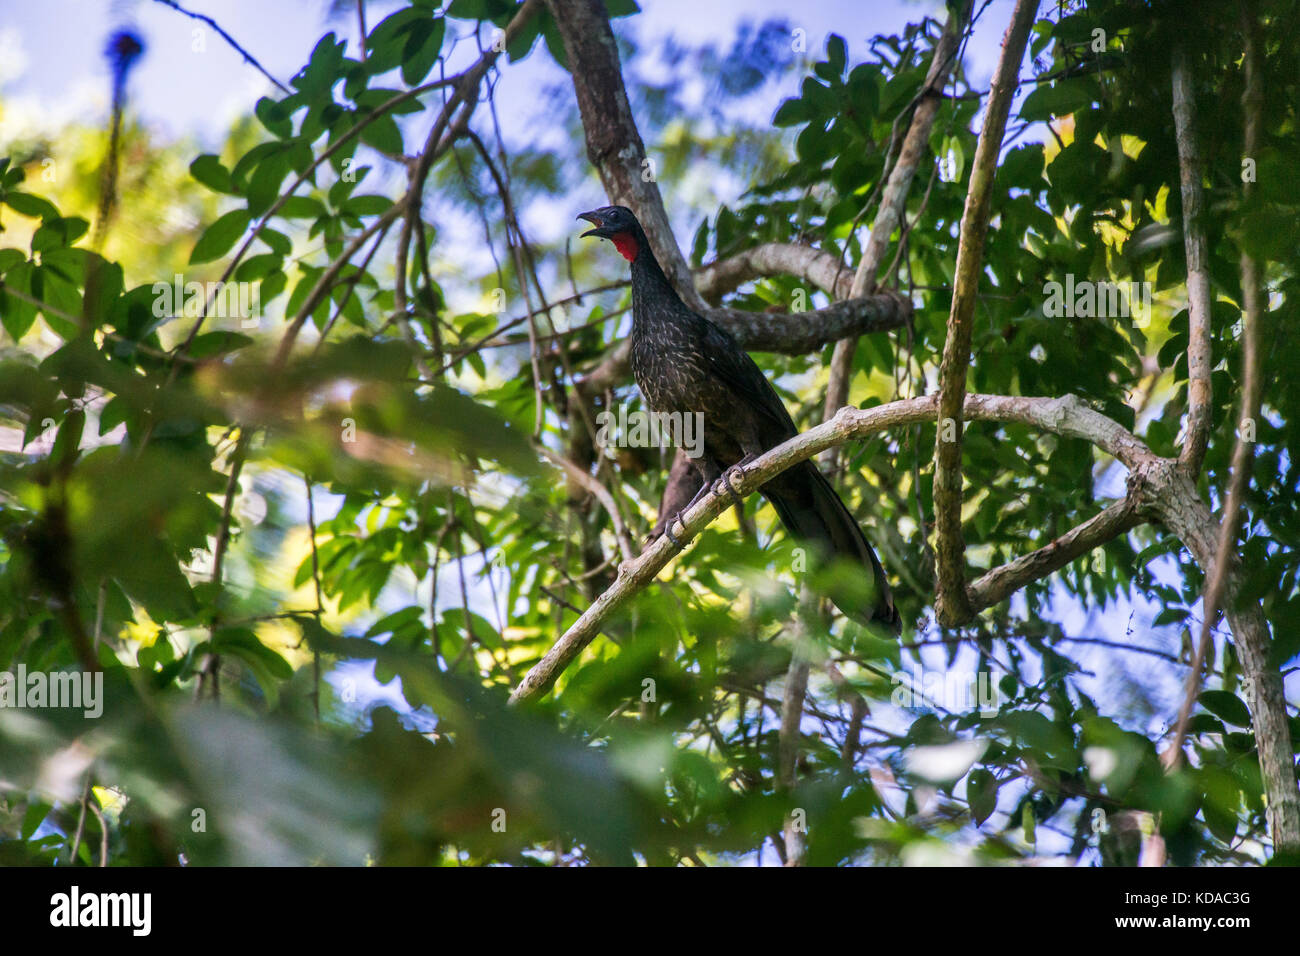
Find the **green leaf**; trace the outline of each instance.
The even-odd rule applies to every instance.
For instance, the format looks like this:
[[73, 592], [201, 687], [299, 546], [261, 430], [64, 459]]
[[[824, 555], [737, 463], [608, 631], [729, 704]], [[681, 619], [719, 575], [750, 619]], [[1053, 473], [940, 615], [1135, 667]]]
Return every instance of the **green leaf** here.
[[24, 813], [20, 833], [22, 840], [30, 840], [35, 832], [46, 818], [52, 809], [52, 805], [39, 801], [30, 803]]
[[453, 0], [446, 12], [446, 16], [459, 19], [480, 20], [492, 20], [511, 13], [515, 7], [513, 0]]
[[969, 774], [967, 780], [967, 795], [972, 818], [976, 826], [982, 825], [996, 809], [998, 792], [998, 784], [994, 775], [984, 768], [974, 768]]
[[226, 330], [221, 330], [202, 334], [196, 337], [190, 347], [189, 353], [192, 358], [199, 359], [209, 358], [234, 351], [252, 344], [253, 339], [248, 336]]
[[424, 20], [428, 15], [425, 11], [412, 7], [406, 7], [387, 17], [373, 28], [366, 40], [366, 68], [374, 75], [385, 73], [399, 66], [403, 59], [406, 31], [416, 22]]
[[263, 96], [257, 102], [254, 109], [255, 114], [264, 127], [276, 137], [282, 139], [290, 137], [293, 133], [292, 121], [290, 116], [279, 102]]
[[828, 63], [834, 76], [838, 77], [842, 75], [846, 64], [847, 50], [844, 38], [836, 34], [831, 34], [827, 42]]
[[19, 192], [10, 192], [4, 195], [4, 203], [22, 215], [34, 218], [50, 219], [57, 218], [59, 214], [57, 208], [47, 200], [30, 194]]
[[275, 253], [281, 256], [290, 256], [292, 246], [291, 240], [284, 234], [274, 229], [264, 227], [258, 233], [258, 237]]
[[284, 218], [315, 218], [326, 214], [325, 206], [319, 199], [305, 196], [289, 196], [282, 205], [276, 214]]
[[1031, 121], [1045, 121], [1054, 117], [1070, 115], [1094, 102], [1099, 94], [1096, 82], [1090, 77], [1075, 77], [1057, 81], [1051, 85], [1040, 85], [1026, 97], [1020, 108], [1020, 118]]
[[284, 658], [259, 640], [252, 630], [245, 628], [224, 628], [218, 631], [212, 642], [212, 649], [214, 653], [234, 655], [251, 664], [265, 668], [274, 678], [287, 679], [293, 676], [293, 668]]
[[219, 160], [217, 156], [210, 154], [202, 154], [190, 164], [191, 177], [216, 192], [227, 194], [235, 193], [229, 170]]
[[439, 57], [445, 30], [445, 20], [438, 18], [431, 20], [420, 20], [413, 23], [408, 31], [402, 54], [402, 74], [404, 82], [411, 86], [417, 86], [423, 81]]
[[252, 216], [261, 216], [269, 210], [279, 196], [281, 186], [290, 171], [290, 159], [286, 152], [282, 152], [266, 158], [261, 162], [248, 180], [246, 191], [248, 199], [248, 213]]
[[359, 136], [362, 142], [386, 154], [393, 155], [401, 155], [403, 151], [403, 142], [400, 130], [392, 116], [386, 115], [381, 117], [363, 129]]
[[45, 220], [32, 237], [31, 248], [33, 253], [50, 251], [58, 248], [71, 246], [89, 230], [89, 222], [79, 217], [56, 217]]
[[283, 257], [276, 253], [265, 253], [250, 257], [240, 264], [235, 273], [236, 281], [255, 281], [264, 278], [276, 270], [282, 268], [283, 262]]
[[359, 216], [368, 216], [381, 215], [389, 210], [394, 202], [388, 197], [375, 194], [364, 194], [348, 198], [340, 207], [340, 212], [348, 215]]
[[1222, 690], [1206, 690], [1201, 693], [1198, 699], [1202, 706], [1229, 724], [1246, 727], [1251, 726], [1251, 719], [1249, 711], [1245, 703], [1233, 693]]
[[772, 121], [774, 126], [785, 127], [806, 123], [811, 117], [808, 106], [802, 99], [792, 98], [784, 101], [775, 113]]
[[35, 267], [31, 262], [24, 261], [9, 270], [6, 276], [4, 285], [0, 285], [0, 322], [15, 342], [19, 342], [30, 329], [34, 322], [37, 314], [36, 307], [9, 291], [31, 295], [31, 283], [36, 274]]
[[251, 219], [248, 209], [235, 209], [218, 218], [204, 233], [197, 242], [191, 254], [190, 264], [199, 264], [212, 261], [226, 255], [249, 226]]
[[15, 266], [21, 263], [28, 261], [27, 256], [18, 249], [8, 248], [0, 248], [0, 275], [2, 275]]
[[260, 297], [263, 307], [273, 299], [283, 292], [287, 284], [287, 277], [283, 271], [277, 270], [266, 276], [262, 281], [260, 289]]

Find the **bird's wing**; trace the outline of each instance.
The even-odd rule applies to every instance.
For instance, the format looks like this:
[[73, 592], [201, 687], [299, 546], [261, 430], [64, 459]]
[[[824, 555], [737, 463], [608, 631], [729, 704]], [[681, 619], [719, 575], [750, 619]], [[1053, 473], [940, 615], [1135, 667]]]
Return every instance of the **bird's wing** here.
[[709, 368], [741, 399], [789, 436], [794, 435], [797, 431], [788, 410], [764, 374], [746, 352], [740, 348], [729, 333], [703, 318], [705, 326], [701, 349]]

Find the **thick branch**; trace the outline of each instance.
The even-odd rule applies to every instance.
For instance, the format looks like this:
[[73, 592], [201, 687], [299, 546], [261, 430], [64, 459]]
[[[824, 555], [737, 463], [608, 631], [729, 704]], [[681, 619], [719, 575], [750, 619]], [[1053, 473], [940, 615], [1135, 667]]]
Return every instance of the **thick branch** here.
[[1019, 69], [1037, 6], [1037, 0], [1018, 0], [1011, 22], [1004, 37], [1001, 57], [993, 79], [985, 118], [973, 162], [961, 227], [952, 302], [940, 372], [939, 425], [936, 447], [933, 497], [936, 522], [936, 567], [937, 573], [936, 618], [947, 627], [973, 614], [965, 590], [965, 548], [961, 524], [962, 488], [962, 413], [971, 346], [975, 301], [983, 265], [983, 250], [989, 219], [994, 178], [1011, 102], [1017, 88]]
[[797, 355], [813, 352], [846, 334], [860, 334], [891, 330], [904, 326], [912, 312], [911, 304], [903, 297], [891, 293], [836, 302], [822, 309], [801, 313], [755, 313], [737, 309], [719, 308], [709, 310], [708, 317], [735, 337], [738, 343], [747, 350]]
[[[1267, 799], [1269, 826], [1276, 851], [1300, 851], [1300, 790], [1297, 786], [1291, 735], [1282, 679], [1277, 667], [1270, 665], [1270, 652], [1273, 644], [1262, 609], [1257, 601], [1237, 603], [1238, 577], [1231, 567], [1225, 570], [1224, 604], [1244, 673], [1243, 687], [1251, 709], [1255, 740]], [[1217, 546], [1219, 528], [1207, 505], [1201, 500], [1187, 471], [1170, 459], [1155, 459], [1135, 470], [1129, 481], [1141, 489], [1143, 507], [1154, 513], [1185, 546], [1210, 579], [1219, 573]]]
[[1195, 474], [1199, 472], [1206, 451], [1211, 420], [1211, 359], [1210, 326], [1211, 301], [1208, 245], [1204, 229], [1203, 212], [1202, 166], [1197, 139], [1195, 101], [1185, 47], [1180, 43], [1174, 47], [1172, 67], [1173, 106], [1179, 163], [1189, 315], [1188, 372], [1189, 409], [1184, 441], [1179, 460]]
[[633, 209], [663, 269], [685, 302], [699, 309], [705, 308], [690, 278], [690, 271], [674, 237], [658, 187], [628, 101], [616, 41], [602, 0], [545, 0], [562, 37], [585, 134], [588, 157], [597, 170], [610, 201]]
[[837, 300], [851, 299], [852, 277], [842, 268], [838, 259], [829, 252], [809, 246], [790, 243], [765, 243], [704, 266], [695, 272], [695, 286], [709, 302], [715, 302], [723, 295], [756, 278], [786, 274], [805, 280]]

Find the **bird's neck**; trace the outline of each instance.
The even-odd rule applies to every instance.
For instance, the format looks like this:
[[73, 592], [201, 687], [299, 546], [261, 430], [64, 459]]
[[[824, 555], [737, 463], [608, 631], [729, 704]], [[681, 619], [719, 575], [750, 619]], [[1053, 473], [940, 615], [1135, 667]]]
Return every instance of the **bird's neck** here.
[[650, 297], [660, 297], [666, 295], [674, 299], [678, 298], [676, 291], [668, 280], [647, 242], [642, 239], [638, 252], [631, 265], [631, 278], [634, 322], [642, 311], [639, 307]]

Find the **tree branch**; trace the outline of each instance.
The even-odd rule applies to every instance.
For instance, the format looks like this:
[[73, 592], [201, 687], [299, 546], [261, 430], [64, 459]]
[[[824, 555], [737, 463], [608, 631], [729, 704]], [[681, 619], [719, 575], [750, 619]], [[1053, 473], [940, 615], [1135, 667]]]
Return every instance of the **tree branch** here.
[[756, 278], [786, 274], [805, 280], [823, 291], [833, 299], [840, 300], [851, 298], [852, 277], [842, 269], [838, 259], [827, 251], [809, 246], [791, 243], [765, 243], [705, 265], [695, 272], [695, 285], [705, 299], [715, 304], [725, 294]]
[[[1034, 426], [1065, 436], [1083, 438], [1121, 460], [1130, 468], [1161, 461], [1143, 443], [1117, 423], [1088, 408], [1074, 395], [1058, 398], [967, 395], [964, 416], [970, 420], [1011, 421]], [[732, 483], [742, 498], [788, 468], [832, 446], [888, 429], [935, 420], [937, 396], [924, 396], [865, 409], [844, 407], [834, 418], [766, 452], [747, 467], [744, 477]], [[653, 580], [678, 550], [666, 536], [652, 542], [636, 560], [621, 567], [618, 579], [591, 604], [522, 680], [511, 696], [512, 702], [540, 697], [595, 636], [602, 621]], [[678, 540], [689, 541], [731, 504], [731, 497], [726, 493], [719, 495], [710, 493], [682, 516]], [[1055, 569], [1045, 564], [1040, 567], [1040, 578]]]
[[[741, 347], [747, 350], [799, 355], [815, 351], [846, 334], [884, 331], [905, 326], [912, 313], [911, 303], [900, 295], [885, 293], [865, 298], [836, 302], [825, 308], [804, 313], [756, 313], [730, 308], [705, 309], [705, 314], [720, 327], [730, 333]], [[577, 382], [577, 387], [586, 394], [597, 394], [622, 384], [631, 377], [628, 362], [630, 343], [625, 339], [611, 349], [596, 367]]]
[[1115, 503], [1045, 546], [986, 573], [971, 583], [968, 590], [968, 599], [973, 610], [977, 612], [1002, 602], [1024, 586], [1056, 571], [1099, 546], [1108, 542], [1143, 523], [1143, 519], [1135, 514], [1135, 503], [1131, 497]]
[[688, 305], [702, 311], [706, 308], [691, 280], [689, 269], [674, 237], [658, 186], [645, 155], [645, 148], [631, 110], [623, 80], [618, 49], [606, 9], [600, 0], [546, 0], [562, 37], [583, 126], [589, 160], [597, 170], [610, 201], [633, 209], [657, 258], [678, 293]]
[[961, 522], [962, 490], [962, 413], [972, 337], [974, 309], [983, 262], [983, 248], [988, 227], [994, 178], [1011, 102], [1016, 91], [1019, 68], [1036, 11], [1038, 0], [1018, 0], [1010, 25], [1004, 35], [1002, 53], [992, 83], [987, 108], [973, 163], [961, 226], [950, 317], [940, 369], [939, 424], [933, 486], [936, 538], [936, 617], [943, 626], [952, 626], [974, 615], [965, 591], [965, 548]]
[[[1235, 602], [1240, 579], [1231, 567], [1225, 568], [1224, 605], [1243, 669], [1243, 687], [1251, 709], [1254, 734], [1267, 801], [1267, 813], [1275, 851], [1300, 851], [1300, 790], [1297, 786], [1291, 735], [1282, 679], [1277, 667], [1270, 664], [1270, 654], [1273, 644], [1259, 601]], [[1154, 457], [1131, 474], [1130, 485], [1139, 488], [1143, 508], [1149, 510], [1183, 543], [1210, 580], [1219, 572], [1217, 544], [1219, 528], [1207, 505], [1200, 498], [1190, 475], [1180, 462]]]
[[[1192, 711], [1202, 683], [1203, 663], [1211, 647], [1213, 625], [1218, 617], [1228, 567], [1232, 561], [1242, 518], [1242, 504], [1249, 481], [1255, 446], [1243, 437], [1243, 430], [1259, 418], [1260, 408], [1256, 332], [1262, 310], [1258, 262], [1243, 248], [1240, 261], [1243, 314], [1242, 394], [1239, 424], [1231, 461], [1229, 484], [1218, 536], [1214, 574], [1206, 577], [1201, 631], [1186, 684], [1185, 695], [1175, 726], [1174, 737], [1165, 753], [1169, 767], [1180, 758]], [[1252, 3], [1242, 10], [1245, 40], [1243, 60], [1245, 79], [1243, 102], [1245, 121], [1243, 156], [1256, 158], [1259, 154], [1263, 92], [1260, 81], [1254, 8]], [[1248, 202], [1252, 191], [1248, 180], [1243, 186], [1243, 199]]]
[[1189, 322], [1188, 361], [1188, 385], [1189, 407], [1185, 436], [1179, 459], [1193, 474], [1198, 474], [1206, 452], [1211, 421], [1211, 349], [1210, 338], [1211, 300], [1208, 244], [1204, 230], [1203, 209], [1202, 166], [1197, 138], [1195, 101], [1185, 47], [1179, 42], [1173, 49], [1172, 64], [1173, 111], [1179, 160]]

